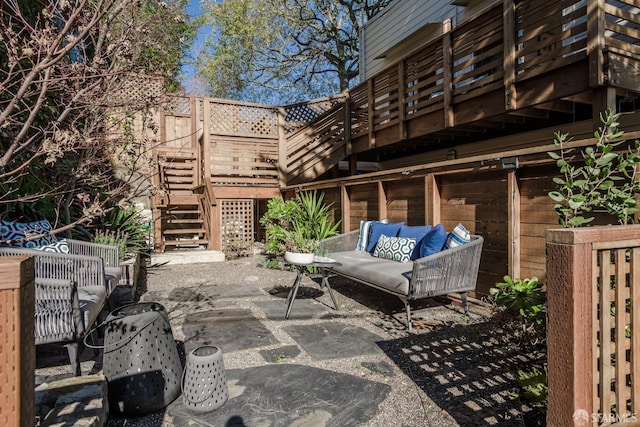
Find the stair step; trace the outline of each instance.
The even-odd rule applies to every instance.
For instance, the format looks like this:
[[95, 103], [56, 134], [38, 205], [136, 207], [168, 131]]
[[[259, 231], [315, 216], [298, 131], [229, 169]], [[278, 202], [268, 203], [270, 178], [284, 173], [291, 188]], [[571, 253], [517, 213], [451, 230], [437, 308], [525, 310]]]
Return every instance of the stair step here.
[[163, 234], [201, 234], [206, 232], [203, 228], [197, 228], [195, 229], [169, 229], [163, 230]]
[[203, 239], [198, 239], [200, 240], [166, 240], [162, 242], [165, 247], [168, 246], [183, 246], [187, 247], [200, 246], [204, 245], [205, 247], [208, 243], [208, 241]]
[[196, 208], [192, 209], [167, 209], [167, 214], [192, 214], [199, 213], [199, 210]]
[[198, 223], [202, 224], [203, 222], [204, 221], [200, 218], [184, 219], [176, 219], [170, 218], [165, 220], [169, 224], [179, 224], [194, 223]]

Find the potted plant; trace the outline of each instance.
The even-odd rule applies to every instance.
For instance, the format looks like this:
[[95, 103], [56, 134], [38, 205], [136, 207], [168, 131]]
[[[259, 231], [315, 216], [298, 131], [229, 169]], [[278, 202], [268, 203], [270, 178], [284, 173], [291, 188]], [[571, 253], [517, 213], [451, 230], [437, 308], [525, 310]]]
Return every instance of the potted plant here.
[[294, 230], [290, 231], [288, 229], [285, 233], [286, 238], [284, 242], [284, 248], [285, 250], [284, 259], [288, 262], [299, 264], [311, 264], [314, 260], [315, 252], [318, 248], [318, 244], [317, 240], [308, 238], [299, 230]]

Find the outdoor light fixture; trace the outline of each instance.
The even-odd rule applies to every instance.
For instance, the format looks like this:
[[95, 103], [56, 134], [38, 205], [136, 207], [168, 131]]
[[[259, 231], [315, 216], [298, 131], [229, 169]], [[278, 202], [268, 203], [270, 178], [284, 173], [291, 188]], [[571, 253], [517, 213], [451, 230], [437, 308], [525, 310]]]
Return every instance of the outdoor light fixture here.
[[631, 97], [627, 97], [620, 99], [618, 102], [618, 112], [623, 114], [627, 114], [632, 113], [635, 111], [635, 98]]
[[502, 168], [505, 169], [515, 169], [519, 168], [519, 162], [518, 157], [509, 157], [505, 158], [502, 158]]

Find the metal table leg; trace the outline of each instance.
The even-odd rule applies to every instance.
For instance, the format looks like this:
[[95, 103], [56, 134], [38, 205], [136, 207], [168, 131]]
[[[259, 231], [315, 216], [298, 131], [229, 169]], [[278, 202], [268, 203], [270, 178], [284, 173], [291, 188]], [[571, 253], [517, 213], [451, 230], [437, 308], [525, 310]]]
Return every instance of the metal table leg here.
[[326, 287], [328, 290], [334, 306], [334, 310], [338, 311], [338, 307], [328, 280], [328, 276], [330, 272], [331, 268], [320, 268], [322, 274], [321, 287]]
[[300, 266], [297, 266], [296, 269], [297, 273], [296, 278], [294, 284], [290, 290], [287, 300], [287, 309], [285, 319], [288, 319], [300, 285], [303, 274]]

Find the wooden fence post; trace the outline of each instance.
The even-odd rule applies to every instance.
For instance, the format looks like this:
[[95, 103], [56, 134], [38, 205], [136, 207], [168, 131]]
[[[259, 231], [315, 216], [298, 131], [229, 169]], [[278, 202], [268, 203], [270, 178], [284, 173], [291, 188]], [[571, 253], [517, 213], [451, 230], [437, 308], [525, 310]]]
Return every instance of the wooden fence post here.
[[547, 321], [548, 393], [547, 426], [568, 426], [591, 425], [579, 423], [579, 416], [588, 416], [590, 423], [593, 406], [592, 392], [593, 386], [593, 377], [592, 330], [592, 251], [590, 243], [576, 243], [576, 231], [572, 229], [547, 230], [546, 238], [547, 258], [546, 264], [547, 272], [546, 277], [548, 317]]
[[7, 426], [33, 426], [35, 422], [35, 355], [34, 322], [35, 293], [34, 286], [34, 263], [32, 257], [23, 256], [19, 257], [0, 257], [0, 326], [2, 343], [0, 347], [0, 385], [0, 425]]

